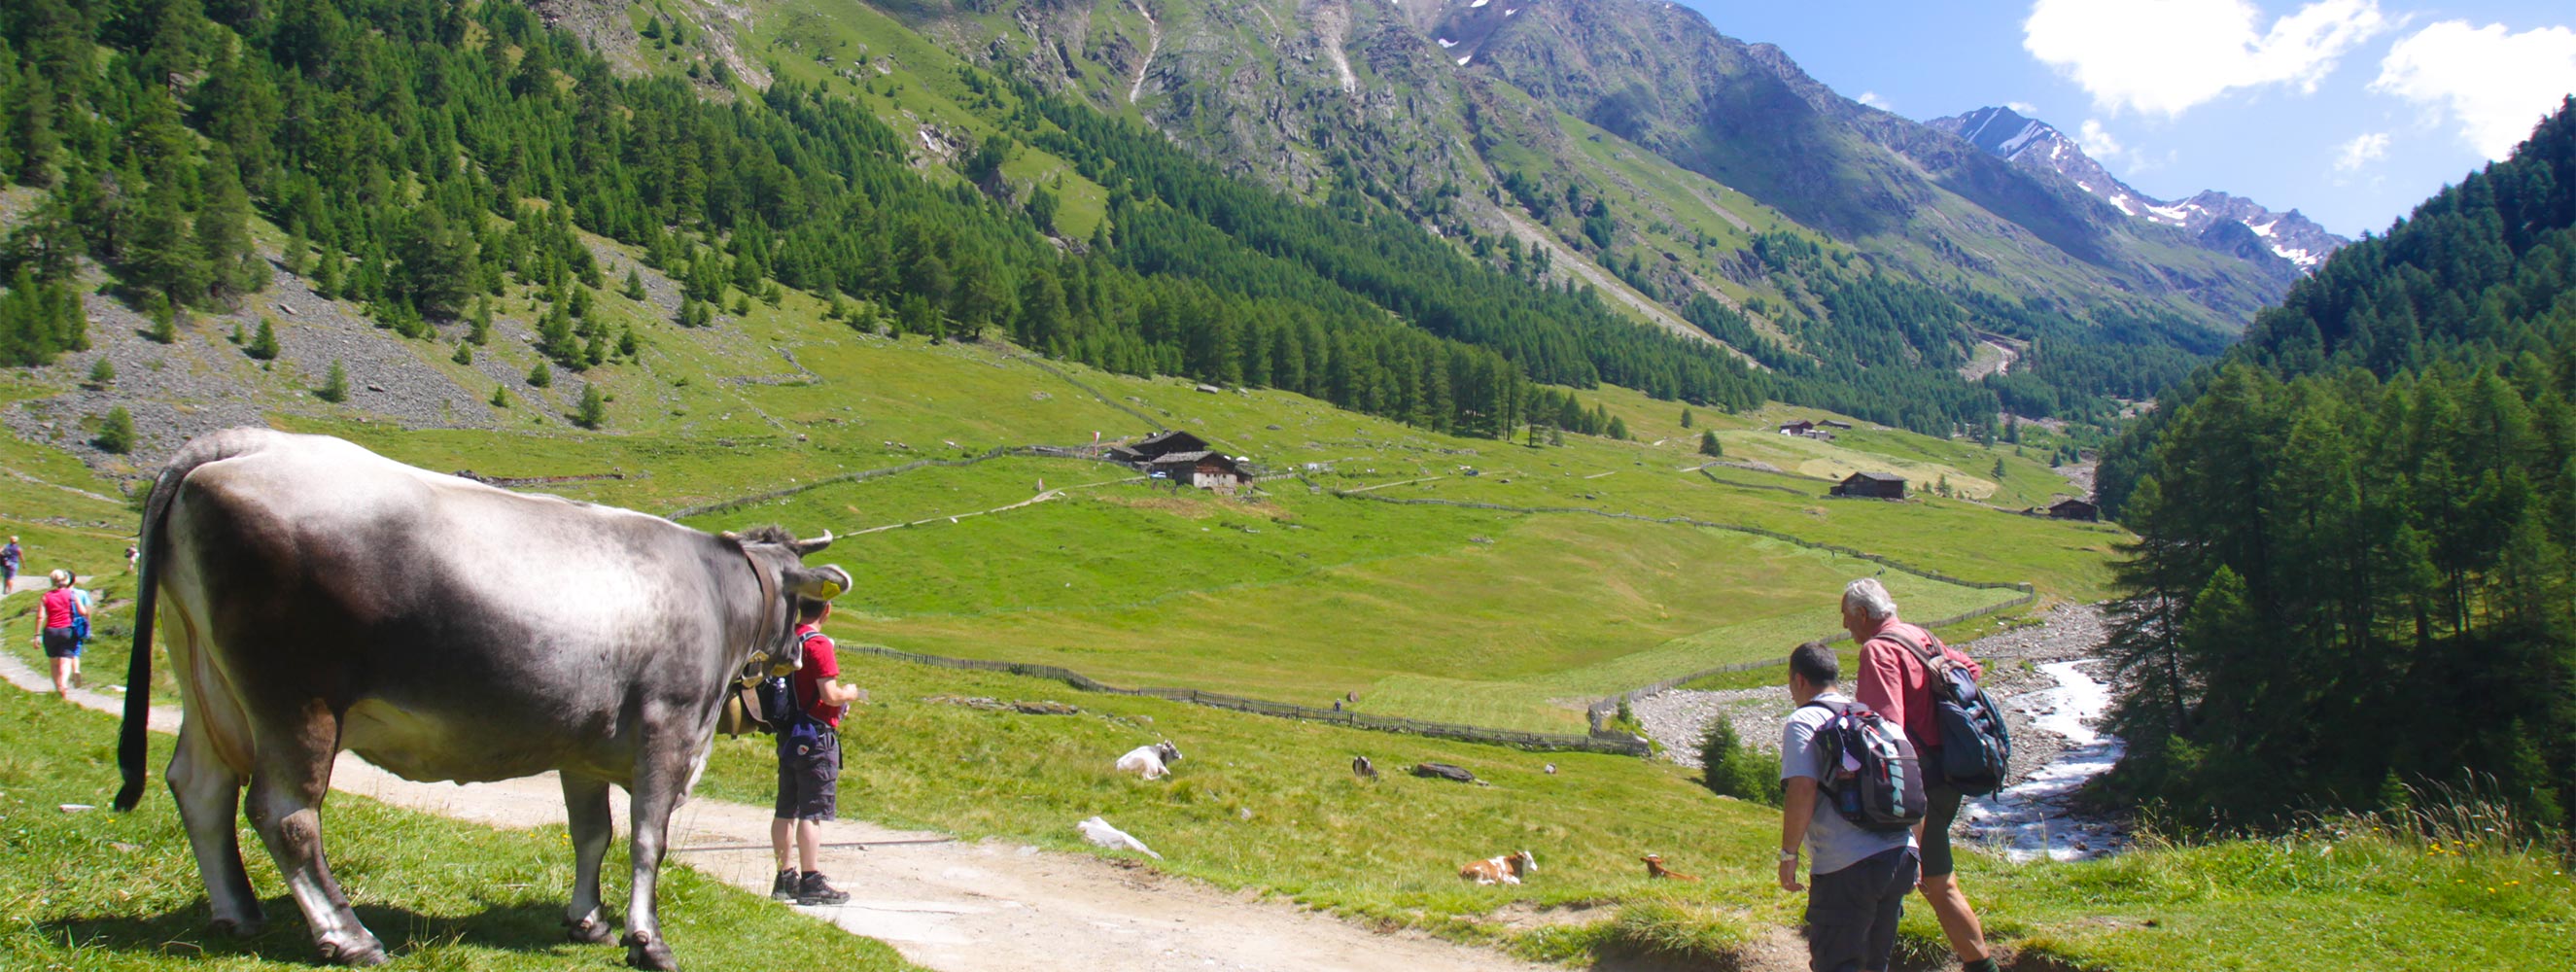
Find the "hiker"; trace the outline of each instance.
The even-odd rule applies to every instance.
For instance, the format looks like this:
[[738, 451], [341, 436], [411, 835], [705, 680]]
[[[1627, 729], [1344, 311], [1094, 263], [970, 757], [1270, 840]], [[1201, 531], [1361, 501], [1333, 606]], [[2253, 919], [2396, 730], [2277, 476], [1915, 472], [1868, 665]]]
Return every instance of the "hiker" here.
[[1840, 604], [1845, 628], [1861, 647], [1856, 699], [1902, 729], [1917, 749], [1925, 775], [1926, 815], [1919, 830], [1921, 862], [1920, 889], [1966, 972], [1997, 972], [1978, 917], [1956, 881], [1950, 830], [1962, 802], [1962, 793], [1940, 777], [1941, 736], [1931, 696], [1931, 677], [1920, 659], [1896, 638], [1900, 636], [1937, 651], [1978, 678], [1982, 667], [1920, 627], [1900, 621], [1893, 598], [1876, 578], [1862, 578], [1847, 585]]
[[0, 547], [0, 596], [14, 591], [14, 583], [23, 563], [24, 553], [19, 543], [19, 536], [11, 535], [5, 547]]
[[[1782, 729], [1781, 771], [1784, 793], [1777, 880], [1784, 891], [1809, 893], [1806, 920], [1811, 972], [1881, 972], [1888, 968], [1906, 892], [1915, 885], [1920, 868], [1916, 837], [1911, 829], [1871, 830], [1845, 818], [1822, 788], [1831, 771], [1823, 765], [1827, 746], [1817, 736], [1837, 715], [1836, 707], [1853, 707], [1853, 700], [1838, 691], [1839, 663], [1831, 649], [1813, 641], [1798, 646], [1789, 657], [1788, 689], [1796, 706]], [[1808, 885], [1801, 886], [1795, 875], [1802, 843], [1811, 852]]]
[[41, 632], [36, 640], [50, 661], [53, 681], [58, 696], [65, 697], [79, 676], [79, 656], [82, 648], [75, 631], [75, 620], [87, 618], [89, 609], [71, 590], [71, 574], [59, 569], [50, 573], [52, 588], [43, 596], [39, 611]]
[[836, 729], [848, 704], [860, 696], [858, 689], [840, 683], [834, 642], [819, 629], [830, 613], [829, 602], [810, 598], [799, 600], [796, 634], [803, 646], [803, 665], [788, 679], [798, 705], [795, 717], [777, 729], [778, 762], [777, 793], [771, 837], [779, 870], [773, 883], [772, 898], [806, 906], [846, 904], [850, 894], [832, 887], [819, 869], [820, 822], [835, 819], [836, 786], [840, 768], [840, 741]]
[[128, 573], [137, 572], [139, 560], [139, 547], [130, 543], [125, 552], [125, 558], [128, 564]]

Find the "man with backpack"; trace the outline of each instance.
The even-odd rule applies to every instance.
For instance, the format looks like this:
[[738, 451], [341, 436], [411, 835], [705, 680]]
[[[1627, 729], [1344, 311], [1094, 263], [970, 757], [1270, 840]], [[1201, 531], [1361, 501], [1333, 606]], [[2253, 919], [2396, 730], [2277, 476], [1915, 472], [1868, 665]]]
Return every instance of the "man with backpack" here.
[[[1881, 972], [1888, 967], [1905, 897], [1917, 880], [1919, 865], [1912, 826], [1923, 810], [1921, 785], [1905, 786], [1916, 769], [1900, 728], [1835, 690], [1840, 672], [1835, 654], [1820, 642], [1801, 644], [1790, 656], [1788, 687], [1796, 707], [1784, 726], [1780, 759], [1784, 796], [1778, 868], [1778, 884], [1788, 892], [1808, 891], [1807, 936], [1812, 972]], [[1799, 885], [1796, 874], [1801, 844], [1812, 853], [1808, 886]]]
[[1997, 972], [1979, 920], [1956, 880], [1950, 830], [1962, 803], [1963, 790], [1944, 774], [1943, 724], [1935, 703], [1935, 688], [1953, 667], [1971, 680], [1982, 677], [1982, 669], [1973, 659], [1951, 648], [1923, 628], [1900, 621], [1893, 598], [1876, 578], [1862, 578], [1847, 585], [1841, 603], [1844, 626], [1860, 648], [1857, 700], [1901, 728], [1914, 741], [1926, 780], [1926, 814], [1920, 828], [1921, 890], [1966, 972]]
[[830, 612], [829, 601], [806, 599], [798, 603], [796, 636], [801, 643], [803, 664], [786, 679], [793, 705], [776, 726], [779, 766], [771, 838], [779, 869], [773, 884], [772, 898], [806, 906], [846, 904], [850, 894], [832, 887], [819, 869], [820, 823], [836, 816], [836, 787], [841, 764], [837, 728], [848, 703], [860, 698], [860, 690], [840, 682], [834, 643], [819, 628]]

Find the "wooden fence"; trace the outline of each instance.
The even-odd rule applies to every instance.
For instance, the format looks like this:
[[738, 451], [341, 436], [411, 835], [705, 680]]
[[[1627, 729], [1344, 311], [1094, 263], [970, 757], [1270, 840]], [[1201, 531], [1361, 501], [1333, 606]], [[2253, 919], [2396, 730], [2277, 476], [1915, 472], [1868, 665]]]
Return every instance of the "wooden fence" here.
[[872, 645], [848, 645], [846, 650], [919, 664], [958, 669], [996, 672], [1061, 681], [1081, 691], [1157, 698], [1274, 717], [1329, 723], [1348, 727], [1541, 750], [1568, 750], [1644, 756], [1650, 752], [1650, 744], [1632, 735], [1601, 730], [1586, 734], [1536, 732], [1427, 721], [1268, 701], [1184, 688], [1120, 688], [1058, 666], [989, 660], [953, 658], [908, 652]]

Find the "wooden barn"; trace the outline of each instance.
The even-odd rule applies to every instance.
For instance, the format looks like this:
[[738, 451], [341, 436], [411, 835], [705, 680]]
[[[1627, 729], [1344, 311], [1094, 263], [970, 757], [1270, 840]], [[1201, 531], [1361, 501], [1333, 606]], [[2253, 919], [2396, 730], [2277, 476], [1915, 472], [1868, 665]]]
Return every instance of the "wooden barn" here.
[[1830, 495], [1844, 497], [1893, 499], [1898, 500], [1905, 498], [1906, 481], [1903, 477], [1890, 473], [1861, 471], [1854, 473], [1831, 488]]
[[1778, 429], [1780, 434], [1790, 436], [1805, 436], [1812, 432], [1817, 425], [1813, 422], [1805, 419], [1781, 424]]
[[1146, 468], [1151, 462], [1167, 455], [1182, 453], [1202, 453], [1210, 450], [1210, 445], [1202, 439], [1186, 431], [1170, 430], [1151, 435], [1132, 443], [1116, 445], [1109, 448], [1108, 455], [1110, 459], [1135, 465], [1141, 470]]
[[1169, 453], [1148, 461], [1144, 466], [1149, 475], [1156, 479], [1229, 494], [1253, 482], [1253, 477], [1232, 458], [1218, 452], [1198, 450]]
[[2067, 499], [2045, 508], [2045, 513], [2049, 518], [2086, 521], [2096, 521], [2100, 518], [2097, 504], [2081, 499]]

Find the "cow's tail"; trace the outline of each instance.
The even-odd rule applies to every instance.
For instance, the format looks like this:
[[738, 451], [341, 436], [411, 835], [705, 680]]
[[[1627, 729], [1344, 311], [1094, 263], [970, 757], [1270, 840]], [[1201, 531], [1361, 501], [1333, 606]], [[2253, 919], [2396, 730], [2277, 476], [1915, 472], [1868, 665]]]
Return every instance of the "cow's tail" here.
[[153, 479], [139, 530], [138, 549], [141, 557], [132, 650], [129, 659], [125, 701], [117, 756], [123, 782], [112, 803], [116, 811], [129, 811], [139, 803], [145, 784], [151, 690], [152, 651], [161, 568], [167, 548], [166, 521], [180, 484], [197, 467], [249, 451], [252, 445], [247, 436], [219, 432], [189, 442]]

